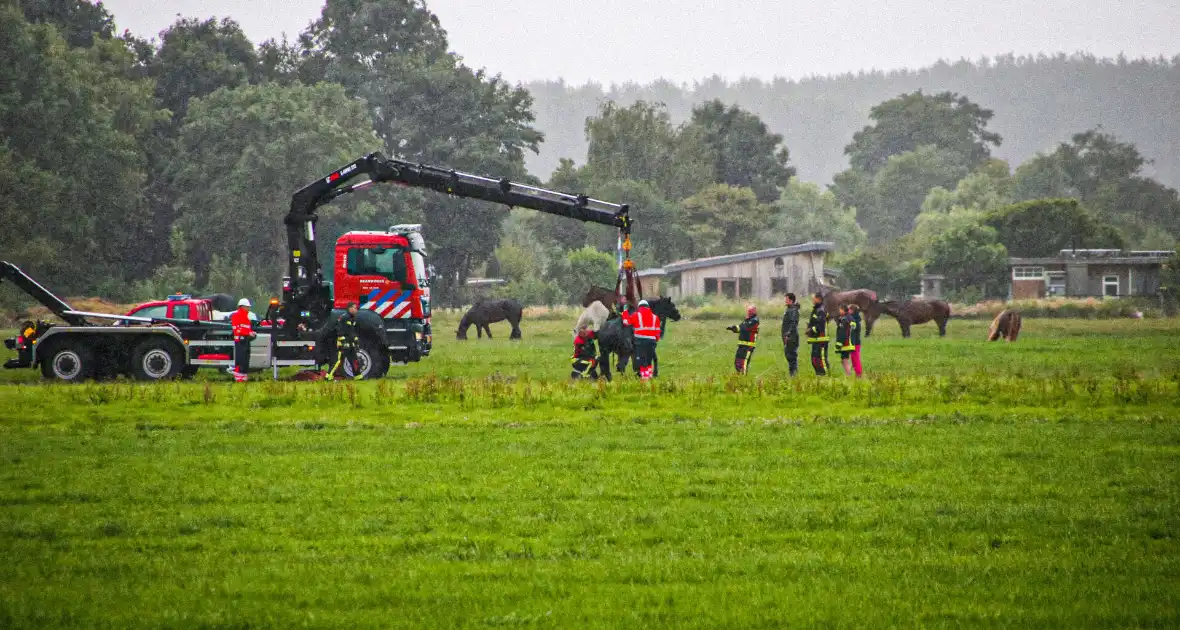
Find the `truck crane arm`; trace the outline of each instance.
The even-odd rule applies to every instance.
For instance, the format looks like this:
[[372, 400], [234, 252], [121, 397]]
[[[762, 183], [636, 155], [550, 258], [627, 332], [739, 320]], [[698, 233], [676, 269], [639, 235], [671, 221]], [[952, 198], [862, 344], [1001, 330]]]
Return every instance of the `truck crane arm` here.
[[8, 280], [64, 321], [71, 325], [78, 326], [85, 326], [89, 324], [81, 314], [73, 311], [72, 307], [25, 273], [16, 265], [6, 261], [0, 261], [0, 282]]
[[288, 281], [284, 285], [283, 313], [289, 322], [305, 317], [320, 320], [327, 315], [331, 299], [324, 283], [315, 238], [317, 208], [341, 196], [377, 183], [392, 183], [410, 187], [423, 188], [464, 198], [478, 199], [515, 207], [527, 208], [559, 216], [616, 227], [629, 246], [631, 224], [628, 205], [611, 203], [579, 195], [555, 191], [502, 179], [496, 179], [435, 166], [423, 165], [386, 157], [379, 153], [371, 153], [306, 186], [294, 195], [285, 221], [288, 237], [289, 258]]

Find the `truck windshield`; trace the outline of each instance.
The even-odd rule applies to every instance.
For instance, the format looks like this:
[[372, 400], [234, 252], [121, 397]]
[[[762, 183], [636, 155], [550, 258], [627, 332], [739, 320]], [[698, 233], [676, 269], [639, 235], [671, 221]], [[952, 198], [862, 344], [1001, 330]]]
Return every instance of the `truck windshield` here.
[[396, 247], [384, 248], [354, 248], [347, 251], [347, 273], [354, 276], [379, 276], [394, 281], [411, 285], [415, 285], [414, 278], [407, 278], [407, 266], [405, 260], [404, 250]]

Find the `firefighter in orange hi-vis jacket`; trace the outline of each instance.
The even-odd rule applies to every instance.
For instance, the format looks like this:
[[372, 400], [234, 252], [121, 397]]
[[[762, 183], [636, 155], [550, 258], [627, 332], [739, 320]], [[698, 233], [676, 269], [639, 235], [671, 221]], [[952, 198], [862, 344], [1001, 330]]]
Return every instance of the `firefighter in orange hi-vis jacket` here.
[[233, 374], [236, 382], [246, 382], [250, 355], [250, 342], [257, 336], [253, 330], [249, 310], [251, 304], [248, 299], [242, 298], [238, 304], [238, 308], [231, 316], [230, 320], [234, 343], [234, 363]]
[[634, 333], [634, 345], [635, 359], [641, 380], [645, 381], [651, 379], [653, 374], [653, 363], [656, 347], [661, 335], [660, 319], [651, 309], [647, 300], [640, 300], [637, 309], [633, 312], [626, 312], [622, 315], [624, 324], [631, 326]]

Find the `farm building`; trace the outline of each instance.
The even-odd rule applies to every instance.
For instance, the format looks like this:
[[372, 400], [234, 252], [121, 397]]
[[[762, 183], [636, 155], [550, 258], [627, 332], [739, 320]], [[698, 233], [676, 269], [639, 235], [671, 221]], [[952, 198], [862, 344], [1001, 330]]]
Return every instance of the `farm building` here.
[[1050, 297], [1116, 297], [1142, 295], [1155, 295], [1159, 293], [1161, 265], [1174, 253], [1170, 251], [1130, 251], [1106, 249], [1080, 249], [1076, 250], [1061, 250], [1057, 256], [1042, 258], [1011, 258], [1009, 262], [1011, 277], [1010, 295], [1012, 299], [1024, 299]]
[[651, 268], [637, 271], [637, 275], [642, 291], [645, 296], [659, 296], [661, 288], [661, 281], [667, 275], [663, 268]]
[[819, 289], [825, 276], [824, 263], [826, 255], [835, 250], [832, 242], [808, 242], [802, 244], [665, 264], [663, 271], [673, 278], [668, 294], [675, 298], [699, 295], [715, 295], [733, 299], [746, 299], [767, 300], [774, 296], [792, 292], [802, 295]]

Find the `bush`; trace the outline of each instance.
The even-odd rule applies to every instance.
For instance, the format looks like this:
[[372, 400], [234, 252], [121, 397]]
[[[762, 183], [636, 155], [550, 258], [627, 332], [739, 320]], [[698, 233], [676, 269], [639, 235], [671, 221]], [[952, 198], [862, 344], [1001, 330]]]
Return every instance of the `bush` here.
[[1144, 317], [1159, 317], [1163, 315], [1156, 300], [1149, 298], [1127, 298], [1112, 300], [1105, 300], [1097, 298], [1054, 298], [1046, 299], [1005, 301], [990, 301], [973, 304], [952, 304], [952, 317], [967, 319], [993, 319], [1001, 310], [1012, 309], [1019, 311], [1023, 317], [1036, 318], [1061, 318], [1114, 319], [1135, 317], [1137, 313]]

